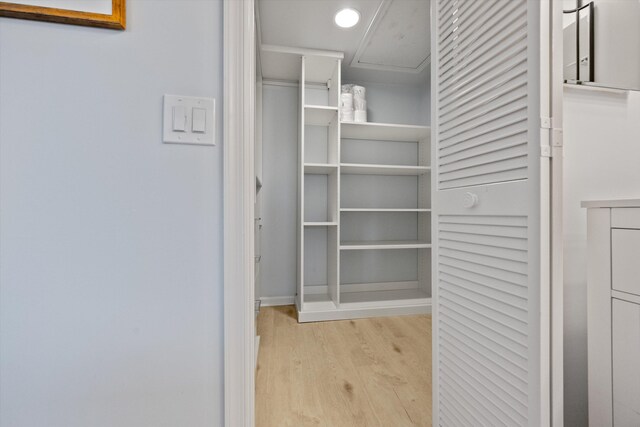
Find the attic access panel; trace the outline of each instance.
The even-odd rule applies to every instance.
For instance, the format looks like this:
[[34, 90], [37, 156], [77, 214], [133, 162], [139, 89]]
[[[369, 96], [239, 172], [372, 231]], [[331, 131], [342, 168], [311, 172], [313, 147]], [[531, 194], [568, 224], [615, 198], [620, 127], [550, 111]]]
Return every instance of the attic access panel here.
[[412, 73], [421, 73], [430, 62], [430, 0], [384, 0], [381, 5], [358, 48], [351, 63], [352, 67]]

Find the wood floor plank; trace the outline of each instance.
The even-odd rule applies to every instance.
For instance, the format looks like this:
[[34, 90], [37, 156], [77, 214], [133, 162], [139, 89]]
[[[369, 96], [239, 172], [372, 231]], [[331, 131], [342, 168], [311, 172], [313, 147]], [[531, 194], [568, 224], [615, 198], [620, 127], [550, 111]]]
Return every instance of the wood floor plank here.
[[256, 427], [299, 427], [312, 426], [343, 427], [431, 426], [431, 316], [408, 316], [297, 324], [294, 306], [262, 308], [258, 320], [258, 332], [261, 338], [256, 379]]

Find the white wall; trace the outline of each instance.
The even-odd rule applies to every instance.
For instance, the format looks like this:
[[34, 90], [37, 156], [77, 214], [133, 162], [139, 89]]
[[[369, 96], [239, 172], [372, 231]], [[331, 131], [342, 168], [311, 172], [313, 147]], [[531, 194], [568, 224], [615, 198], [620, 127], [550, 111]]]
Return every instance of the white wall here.
[[[263, 88], [263, 163], [262, 214], [263, 224], [261, 245], [262, 249], [260, 289], [260, 297], [292, 297], [296, 294], [297, 245], [296, 225], [297, 191], [298, 105], [298, 87], [267, 84]], [[428, 124], [430, 120], [430, 98], [428, 88], [397, 84], [360, 83], [367, 88], [368, 121], [413, 124]]]
[[629, 95], [590, 91], [578, 88], [567, 88], [564, 93], [564, 116], [565, 174], [564, 178], [565, 240], [565, 410], [567, 426], [587, 426], [587, 328], [586, 293], [586, 210], [579, 207], [582, 200], [626, 198], [640, 198], [640, 92], [629, 92]]
[[124, 32], [0, 18], [0, 426], [5, 427], [71, 427], [222, 426], [223, 371], [222, 366], [222, 128], [218, 126], [217, 147], [165, 145], [161, 143], [162, 101], [163, 93], [214, 96], [222, 106], [222, 2], [215, 0], [127, 0], [129, 28]]

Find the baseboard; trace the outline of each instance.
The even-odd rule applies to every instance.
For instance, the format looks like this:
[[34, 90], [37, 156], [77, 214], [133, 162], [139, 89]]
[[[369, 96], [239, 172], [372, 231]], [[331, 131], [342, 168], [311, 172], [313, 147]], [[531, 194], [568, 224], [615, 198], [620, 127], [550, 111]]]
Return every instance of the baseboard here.
[[408, 305], [400, 307], [382, 307], [360, 308], [346, 308], [328, 311], [302, 312], [298, 309], [298, 322], [301, 323], [323, 321], [344, 320], [377, 317], [416, 315], [431, 314], [433, 309], [430, 301], [425, 304]]
[[282, 297], [261, 297], [261, 306], [264, 307], [276, 306], [293, 305], [295, 304], [295, 296], [286, 296]]

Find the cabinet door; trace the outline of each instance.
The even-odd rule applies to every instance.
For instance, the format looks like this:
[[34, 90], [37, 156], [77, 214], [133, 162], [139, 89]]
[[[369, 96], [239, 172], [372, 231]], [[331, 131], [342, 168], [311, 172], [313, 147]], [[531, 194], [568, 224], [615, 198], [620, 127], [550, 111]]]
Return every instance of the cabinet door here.
[[613, 383], [613, 393], [614, 427], [635, 427], [640, 426], [640, 305], [621, 300], [613, 299], [612, 305]]
[[497, 426], [547, 426], [551, 421], [550, 360], [550, 243], [549, 239], [550, 165], [548, 156], [549, 130], [541, 130], [541, 117], [549, 117], [552, 94], [549, 62], [551, 57], [548, 24], [551, 20], [550, 2], [533, 0], [502, 0], [480, 1], [434, 0], [432, 26], [435, 35], [432, 47], [433, 138], [434, 254], [434, 308], [433, 388], [434, 426], [488, 425]]
[[612, 288], [624, 292], [640, 296], [640, 263], [638, 263], [638, 254], [640, 250], [640, 230], [628, 229], [612, 229], [611, 233], [612, 257]]

